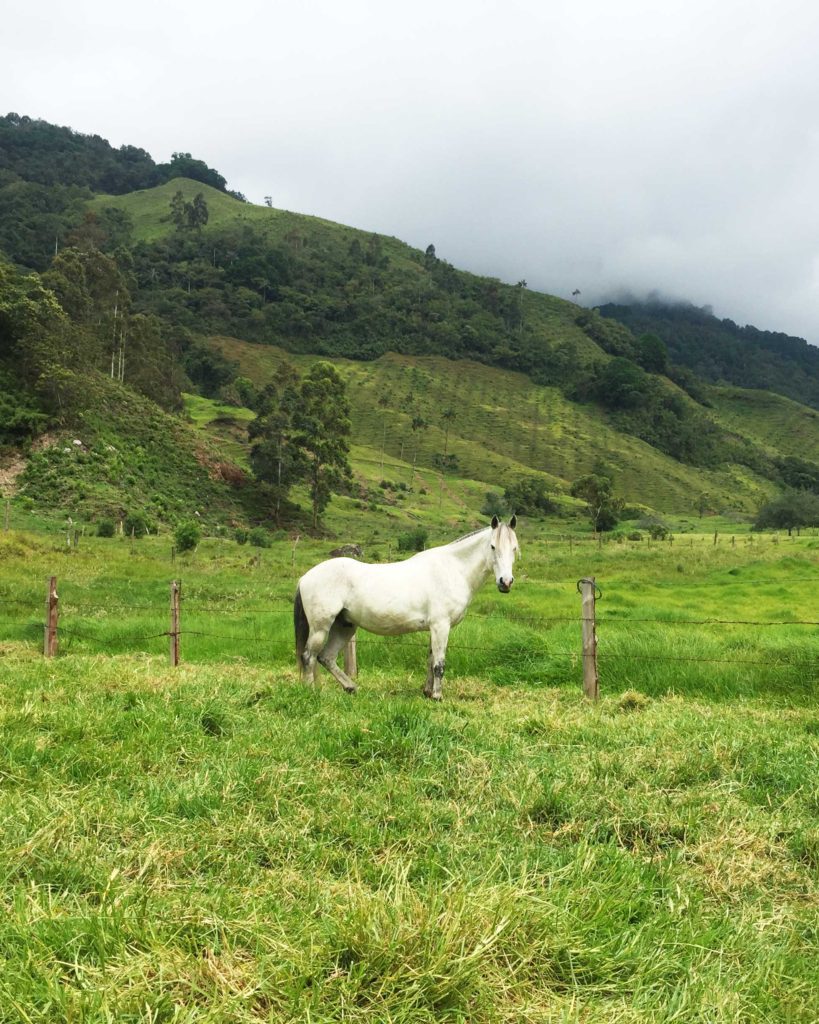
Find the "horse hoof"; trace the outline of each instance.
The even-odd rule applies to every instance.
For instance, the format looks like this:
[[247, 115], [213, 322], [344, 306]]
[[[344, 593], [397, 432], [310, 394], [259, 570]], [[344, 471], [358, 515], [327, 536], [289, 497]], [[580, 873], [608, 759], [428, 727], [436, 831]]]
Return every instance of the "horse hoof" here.
[[350, 687], [344, 687], [344, 692], [349, 695], [355, 695], [357, 692], [357, 687], [352, 686]]

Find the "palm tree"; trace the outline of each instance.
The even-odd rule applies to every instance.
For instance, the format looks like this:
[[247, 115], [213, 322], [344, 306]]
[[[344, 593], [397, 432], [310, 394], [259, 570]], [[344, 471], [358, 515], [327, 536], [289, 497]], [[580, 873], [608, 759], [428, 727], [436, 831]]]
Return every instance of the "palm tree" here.
[[415, 442], [412, 468], [410, 484], [411, 489], [414, 479], [418, 450], [418, 433], [427, 426], [427, 422], [419, 415], [414, 415], [411, 421], [411, 429], [415, 438]]

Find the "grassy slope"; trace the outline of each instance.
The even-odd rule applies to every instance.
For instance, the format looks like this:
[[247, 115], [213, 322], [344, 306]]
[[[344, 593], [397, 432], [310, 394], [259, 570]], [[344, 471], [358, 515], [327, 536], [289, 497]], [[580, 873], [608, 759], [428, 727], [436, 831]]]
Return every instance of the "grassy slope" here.
[[83, 396], [87, 404], [78, 426], [52, 436], [51, 443], [33, 455], [18, 482], [25, 507], [36, 509], [48, 517], [71, 516], [92, 519], [143, 510], [154, 520], [174, 521], [193, 518], [195, 513], [210, 524], [234, 518], [244, 519], [248, 510], [243, 507], [242, 493], [229, 486], [219, 474], [225, 458], [223, 443], [217, 450], [198, 430], [127, 389], [100, 375], [83, 380]]
[[[464, 478], [502, 489], [503, 483], [534, 468], [562, 489], [601, 460], [615, 470], [618, 488], [624, 496], [664, 511], [692, 512], [698, 495], [707, 490], [724, 509], [751, 512], [775, 489], [740, 466], [710, 472], [682, 465], [639, 440], [612, 429], [597, 406], [582, 406], [569, 402], [555, 389], [536, 386], [524, 375], [463, 361], [456, 362], [437, 357], [414, 357], [391, 354], [372, 362], [335, 361], [348, 381], [353, 414], [354, 440], [362, 449], [358, 467], [364, 477], [377, 481], [380, 474], [381, 447], [386, 433], [386, 454], [396, 461], [403, 449], [404, 462], [411, 461], [417, 439], [419, 466], [430, 468], [433, 454], [444, 452], [446, 424], [440, 415], [449, 405], [457, 412], [449, 430], [448, 452], [457, 455]], [[242, 373], [260, 384], [270, 378], [276, 365], [286, 359], [301, 367], [310, 363], [310, 357], [295, 357], [277, 348], [215, 337], [210, 342], [227, 356], [238, 361]], [[415, 438], [411, 433], [407, 397], [411, 392], [430, 426]], [[409, 467], [403, 466], [392, 475], [397, 479], [408, 480]], [[457, 492], [461, 481], [448, 475], [446, 485]], [[379, 406], [379, 398], [388, 400], [386, 408]]]
[[[28, 535], [0, 535], [0, 654], [7, 669], [0, 704], [3, 735], [0, 815], [6, 838], [0, 858], [4, 967], [0, 984], [0, 1020], [174, 1020], [187, 1024], [329, 1021], [648, 1024], [679, 1021], [813, 1024], [819, 1015], [816, 949], [819, 902], [819, 728], [814, 695], [819, 654], [815, 632], [799, 627], [675, 627], [674, 620], [693, 617], [790, 618], [817, 567], [818, 538], [714, 546], [703, 536], [690, 546], [566, 544], [521, 530], [524, 555], [515, 591], [507, 599], [486, 587], [453, 638], [443, 707], [419, 698], [425, 662], [421, 638], [360, 643], [361, 690], [353, 700], [325, 680], [316, 692], [298, 685], [290, 668], [292, 578], [325, 553], [329, 544], [276, 545], [249, 568], [247, 549], [214, 541], [169, 569], [167, 540], [150, 538], [136, 549], [123, 540], [87, 541], [76, 553]], [[600, 580], [602, 702], [593, 707], [579, 697], [579, 613], [574, 581], [592, 571]], [[42, 576], [59, 574], [64, 654], [48, 663], [37, 652]], [[141, 639], [165, 628], [169, 572], [183, 577], [183, 628], [217, 636], [184, 635], [182, 668], [167, 669], [164, 637]], [[622, 620], [666, 618], [667, 626]]]
[[755, 391], [732, 387], [711, 388], [709, 394], [721, 421], [733, 429], [753, 439], [772, 454], [777, 453], [805, 458], [815, 458], [819, 448], [819, 412], [785, 397], [768, 392]]

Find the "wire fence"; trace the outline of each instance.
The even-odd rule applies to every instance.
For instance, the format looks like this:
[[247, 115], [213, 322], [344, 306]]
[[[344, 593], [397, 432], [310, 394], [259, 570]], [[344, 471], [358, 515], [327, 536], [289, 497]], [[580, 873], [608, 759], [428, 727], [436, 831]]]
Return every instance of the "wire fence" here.
[[[530, 657], [565, 659], [588, 668], [588, 657], [593, 657], [595, 674], [599, 664], [632, 662], [677, 665], [716, 665], [819, 673], [819, 647], [816, 634], [806, 633], [811, 642], [780, 645], [772, 655], [755, 657], [747, 646], [724, 657], [720, 650], [712, 656], [697, 655], [688, 639], [685, 653], [666, 649], [643, 651], [640, 644], [658, 640], [656, 636], [642, 632], [644, 626], [657, 626], [675, 631], [696, 630], [710, 640], [741, 628], [815, 630], [819, 625], [818, 618], [779, 617], [767, 619], [672, 615], [644, 616], [613, 609], [600, 617], [594, 609], [590, 616], [584, 608], [564, 614], [532, 615], [471, 610], [466, 618], [482, 621], [482, 637], [494, 625], [499, 629], [490, 642], [461, 642], [456, 638], [447, 648], [467, 658], [472, 654], [507, 653], [511, 641], [517, 646], [520, 658]], [[161, 602], [120, 601], [95, 604], [74, 598], [60, 602], [57, 612], [56, 577], [50, 578], [54, 600], [46, 620], [17, 621], [31, 637], [40, 632], [45, 636], [44, 653], [58, 651], [71, 652], [75, 642], [105, 651], [123, 653], [163, 640], [175, 645], [178, 657], [180, 639], [205, 640], [255, 651], [280, 652], [279, 658], [288, 660], [295, 644], [287, 628], [276, 624], [292, 618], [291, 598], [272, 594], [263, 607], [257, 600], [244, 604], [250, 593], [225, 594], [219, 602], [190, 595], [178, 599], [176, 620], [171, 603], [169, 628], [133, 631], [125, 627], [120, 632], [110, 618], [119, 614], [148, 613], [152, 623], [170, 612]], [[387, 637], [364, 633], [357, 640], [358, 649], [415, 648], [423, 656], [429, 648], [425, 638], [405, 636]], [[224, 622], [241, 622], [246, 628], [249, 617], [262, 620], [258, 629], [196, 628], [196, 616], [215, 614]], [[566, 632], [559, 632], [560, 645], [549, 644], [549, 631], [575, 624], [584, 641], [572, 650], [565, 649]], [[816, 583], [817, 578], [799, 576], [748, 580], [753, 586]], [[105, 636], [88, 625], [90, 616], [105, 619]], [[194, 619], [194, 627], [181, 625], [181, 616]], [[601, 651], [598, 647], [597, 629], [602, 631]], [[508, 633], [510, 626], [529, 634]], [[15, 607], [23, 608], [26, 600], [19, 598]], [[729, 585], [710, 581], [699, 585]], [[87, 587], [83, 596], [94, 595]], [[6, 602], [6, 613], [14, 606]]]

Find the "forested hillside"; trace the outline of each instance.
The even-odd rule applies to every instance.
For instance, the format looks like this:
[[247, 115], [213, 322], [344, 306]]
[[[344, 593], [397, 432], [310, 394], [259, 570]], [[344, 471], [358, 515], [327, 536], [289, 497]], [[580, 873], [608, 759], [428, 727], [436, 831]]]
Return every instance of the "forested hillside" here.
[[[302, 357], [381, 362], [391, 353], [414, 360], [447, 359], [455, 366], [487, 367], [484, 396], [453, 431], [473, 479], [496, 478], [503, 465], [540, 474], [556, 492], [568, 493], [574, 474], [618, 463], [624, 497], [665, 508], [692, 504], [695, 490], [735, 496], [733, 508], [745, 510], [780, 486], [819, 486], [819, 468], [810, 453], [772, 444], [740, 416], [728, 416], [696, 369], [698, 349], [678, 332], [671, 340], [527, 287], [458, 271], [430, 244], [421, 252], [393, 238], [266, 206], [254, 206], [228, 191], [220, 174], [189, 154], [175, 154], [168, 164], [157, 164], [146, 152], [11, 114], [0, 123], [0, 445], [23, 447], [49, 427], [68, 430], [88, 419], [88, 381], [114, 421], [118, 415], [116, 393], [137, 394], [172, 414], [183, 409], [183, 390], [236, 406], [267, 402], [267, 416], [287, 390], [264, 393], [266, 380], [243, 371], [241, 341]], [[370, 446], [384, 416], [404, 425], [413, 463], [456, 474], [461, 470], [447, 442], [457, 413], [456, 388], [441, 389], [419, 369], [420, 385], [359, 392], [367, 407], [352, 415], [359, 443]], [[733, 336], [734, 350], [749, 338], [780, 376], [798, 365], [797, 391], [819, 394], [819, 373], [808, 354], [775, 336]], [[490, 374], [502, 371], [525, 375], [527, 388], [516, 389]], [[569, 457], [562, 448], [583, 433], [582, 451]], [[700, 349], [719, 350], [719, 339], [707, 334]], [[470, 443], [478, 440], [485, 454], [483, 470]], [[438, 438], [428, 451], [419, 441], [422, 436]], [[404, 438], [393, 455], [404, 458]], [[439, 362], [439, 380], [451, 377]], [[566, 423], [590, 423], [582, 432]], [[493, 422], [494, 438], [483, 428]]]
[[624, 324], [637, 334], [650, 333], [661, 339], [667, 348], [671, 359], [707, 381], [775, 392], [819, 409], [819, 348], [802, 339], [779, 332], [762, 331], [750, 325], [740, 326], [729, 319], [717, 319], [709, 309], [686, 304], [651, 303], [607, 304], [600, 307], [601, 314]]

